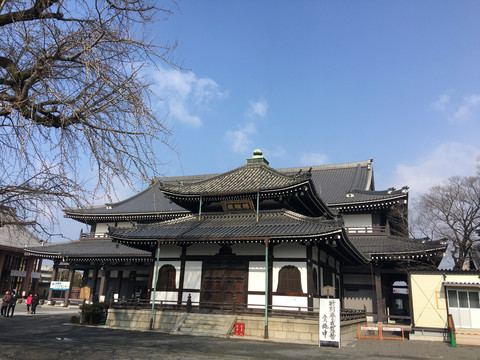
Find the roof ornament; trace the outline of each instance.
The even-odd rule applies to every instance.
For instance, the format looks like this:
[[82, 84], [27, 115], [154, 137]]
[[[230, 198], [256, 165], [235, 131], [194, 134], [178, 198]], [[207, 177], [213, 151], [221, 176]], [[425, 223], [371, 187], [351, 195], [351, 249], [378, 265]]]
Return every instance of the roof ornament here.
[[409, 192], [409, 187], [407, 186], [403, 186], [401, 190], [403, 194], [404, 192], [405, 194]]
[[347, 191], [346, 193], [346, 197], [348, 198], [352, 198], [354, 197], [354, 193], [351, 191]]
[[247, 159], [246, 160], [247, 164], [263, 163], [267, 165], [269, 165], [269, 162], [263, 157], [263, 153], [260, 149], [256, 149], [253, 151], [253, 155], [251, 158]]
[[392, 187], [388, 188], [388, 189], [387, 193], [390, 194], [397, 189], [394, 188], [396, 187]]

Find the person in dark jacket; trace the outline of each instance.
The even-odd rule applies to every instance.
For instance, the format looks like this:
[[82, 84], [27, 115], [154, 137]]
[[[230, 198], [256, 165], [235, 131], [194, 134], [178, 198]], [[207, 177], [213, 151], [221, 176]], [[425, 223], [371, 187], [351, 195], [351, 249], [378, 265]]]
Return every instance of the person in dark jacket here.
[[13, 317], [14, 312], [17, 301], [17, 299], [18, 299], [14, 290], [12, 290], [11, 293], [11, 298], [8, 305], [7, 312], [7, 317]]
[[9, 291], [6, 291], [5, 295], [2, 298], [1, 315], [2, 316], [6, 317], [7, 315], [7, 308], [10, 301], [11, 300], [11, 296]]
[[36, 313], [36, 309], [39, 303], [39, 297], [37, 293], [35, 293], [32, 299], [31, 308], [31, 314], [35, 314]]

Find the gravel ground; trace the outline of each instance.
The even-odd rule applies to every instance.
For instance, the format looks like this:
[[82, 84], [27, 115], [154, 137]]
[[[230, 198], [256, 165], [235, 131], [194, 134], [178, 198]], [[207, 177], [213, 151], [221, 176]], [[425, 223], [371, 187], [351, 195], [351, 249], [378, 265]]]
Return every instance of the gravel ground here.
[[39, 308], [36, 315], [27, 315], [25, 309], [17, 308], [19, 316], [11, 318], [0, 318], [0, 359], [86, 359], [90, 360], [157, 359], [173, 360], [180, 359], [304, 359], [353, 359], [357, 360], [378, 359], [451, 359], [480, 360], [480, 349], [475, 347], [462, 347], [452, 348], [448, 344], [439, 342], [379, 340], [358, 340], [340, 348], [321, 348], [314, 346], [234, 339], [224, 339], [200, 337], [176, 336], [154, 332], [111, 329], [103, 326], [82, 326], [69, 324], [69, 318], [79, 310], [54, 309], [45, 307]]

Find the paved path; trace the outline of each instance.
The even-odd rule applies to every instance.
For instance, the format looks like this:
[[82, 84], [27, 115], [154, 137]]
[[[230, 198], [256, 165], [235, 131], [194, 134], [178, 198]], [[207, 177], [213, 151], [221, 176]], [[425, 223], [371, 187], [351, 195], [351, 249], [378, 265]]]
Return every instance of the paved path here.
[[111, 329], [101, 326], [82, 326], [69, 324], [69, 318], [79, 309], [73, 309], [41, 307], [35, 315], [24, 314], [10, 318], [0, 318], [0, 359], [46, 359], [50, 360], [61, 359], [75, 360], [79, 359], [98, 360], [155, 359], [170, 360], [191, 359], [195, 360], [216, 359], [228, 360], [251, 359], [277, 359], [281, 360], [294, 359], [350, 359], [359, 360], [382, 359], [407, 359], [411, 360], [438, 359], [480, 360], [480, 349], [471, 347], [451, 348], [447, 343], [415, 341], [391, 341], [366, 340], [356, 341], [339, 349], [335, 348], [320, 348], [313, 346], [243, 340], [180, 336], [173, 336], [156, 332]]

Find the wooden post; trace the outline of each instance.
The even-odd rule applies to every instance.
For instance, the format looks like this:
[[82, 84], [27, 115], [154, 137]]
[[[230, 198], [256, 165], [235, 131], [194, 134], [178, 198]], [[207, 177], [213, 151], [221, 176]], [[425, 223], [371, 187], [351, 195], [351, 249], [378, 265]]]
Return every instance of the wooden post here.
[[[59, 261], [60, 260], [55, 260], [54, 262], [52, 274], [51, 281], [56, 281], [58, 271]], [[50, 301], [52, 300], [53, 290], [49, 289], [49, 291], [48, 295], [47, 300]]]
[[377, 323], [381, 323], [385, 322], [385, 309], [383, 300], [382, 287], [381, 275], [377, 270], [375, 273], [375, 290], [377, 309]]
[[73, 282], [75, 271], [73, 264], [69, 265], [69, 274], [68, 276], [69, 288], [65, 293], [64, 303], [67, 304], [69, 304], [69, 300], [71, 292], [71, 290], [73, 286]]
[[265, 320], [264, 335], [264, 339], [268, 339], [269, 338], [268, 329], [268, 300], [269, 296], [268, 285], [269, 284], [268, 277], [268, 248], [269, 240], [265, 238]]

